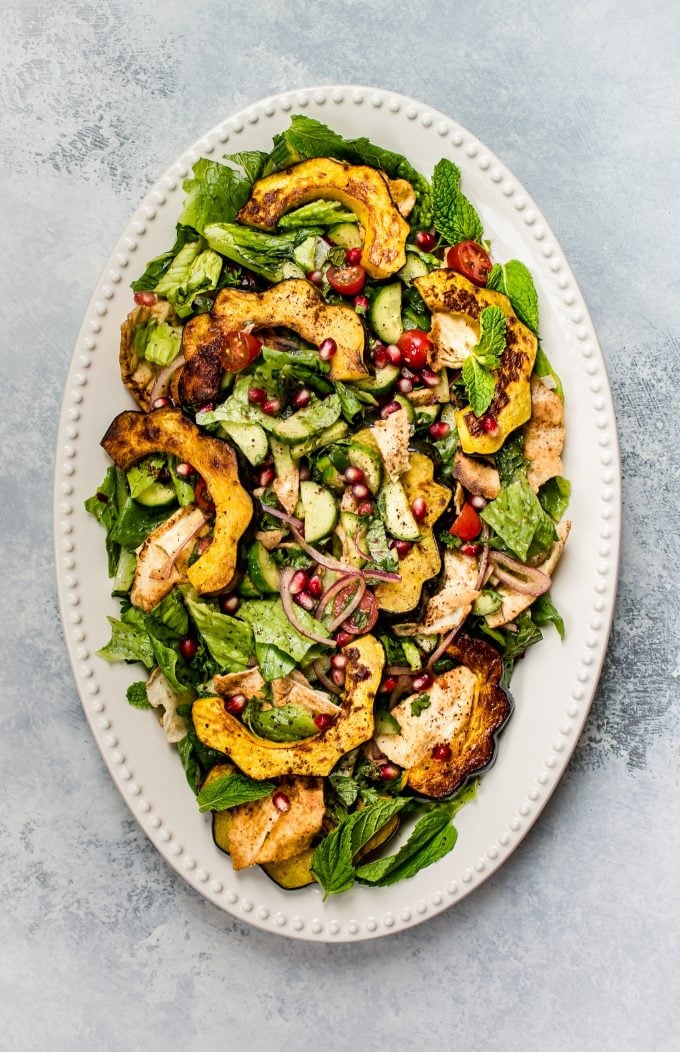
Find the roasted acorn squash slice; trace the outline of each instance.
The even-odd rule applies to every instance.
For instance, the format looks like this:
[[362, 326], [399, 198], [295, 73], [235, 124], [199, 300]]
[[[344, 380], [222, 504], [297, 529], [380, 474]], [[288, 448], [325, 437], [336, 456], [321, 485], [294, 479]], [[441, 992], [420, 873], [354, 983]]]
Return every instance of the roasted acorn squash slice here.
[[204, 479], [215, 506], [215, 522], [212, 541], [207, 551], [188, 568], [187, 573], [190, 582], [199, 594], [215, 594], [229, 585], [235, 571], [238, 541], [252, 518], [252, 500], [240, 485], [235, 454], [228, 444], [216, 438], [206, 436], [177, 409], [168, 407], [146, 414], [133, 411], [123, 412], [115, 418], [102, 440], [102, 445], [117, 466], [126, 469], [143, 457], [156, 452], [165, 452], [191, 464]]
[[287, 775], [327, 776], [342, 756], [371, 738], [373, 731], [373, 705], [384, 663], [384, 650], [373, 636], [367, 635], [356, 639], [343, 650], [348, 658], [345, 694], [339, 716], [332, 726], [318, 735], [295, 743], [278, 743], [255, 736], [238, 720], [225, 711], [223, 699], [218, 697], [199, 698], [193, 703], [192, 714], [197, 736], [204, 745], [228, 755], [246, 775], [260, 780]]
[[[221, 346], [228, 334], [251, 323], [257, 328], [285, 327], [299, 334], [305, 340], [318, 346], [327, 338], [334, 338], [338, 349], [331, 361], [331, 379], [345, 381], [365, 379], [368, 373], [363, 361], [365, 334], [361, 319], [351, 307], [343, 305], [327, 305], [313, 285], [303, 279], [289, 279], [259, 293], [225, 287], [218, 295], [211, 312], [196, 316], [188, 321], [183, 332], [182, 350], [187, 361], [180, 384], [180, 395], [187, 383], [184, 373], [210, 373], [210, 363], [219, 360]], [[206, 358], [205, 369], [199, 369], [193, 363], [198, 355]], [[189, 396], [188, 402], [201, 400]]]
[[270, 878], [283, 889], [290, 890], [304, 887], [316, 881], [311, 871], [311, 867], [315, 849], [311, 847], [292, 858], [278, 862], [261, 863], [261, 867]]
[[498, 423], [497, 433], [490, 434], [485, 431], [481, 418], [477, 418], [469, 405], [455, 414], [461, 445], [464, 452], [474, 454], [489, 454], [499, 450], [510, 433], [530, 419], [531, 413], [530, 379], [538, 347], [536, 335], [517, 318], [507, 297], [495, 291], [477, 287], [452, 269], [439, 269], [413, 281], [430, 311], [460, 317], [469, 328], [479, 333], [479, 315], [484, 308], [498, 306], [506, 316], [507, 324], [506, 347], [496, 374], [496, 387], [493, 399], [487, 411]]
[[387, 178], [377, 170], [367, 166], [354, 166], [327, 158], [316, 158], [258, 180], [254, 185], [251, 196], [238, 214], [238, 220], [247, 225], [266, 230], [273, 230], [282, 216], [292, 209], [315, 199], [338, 200], [355, 213], [364, 230], [364, 240], [361, 261], [368, 275], [381, 281], [397, 272], [406, 263], [405, 244], [410, 229], [392, 198]]

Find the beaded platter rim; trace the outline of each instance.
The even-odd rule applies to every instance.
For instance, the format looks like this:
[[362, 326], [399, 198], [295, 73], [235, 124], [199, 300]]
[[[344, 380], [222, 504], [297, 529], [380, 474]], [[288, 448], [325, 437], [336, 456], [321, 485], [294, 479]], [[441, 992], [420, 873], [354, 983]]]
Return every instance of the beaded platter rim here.
[[[78, 336], [66, 383], [57, 438], [54, 485], [54, 533], [56, 572], [64, 635], [79, 695], [94, 737], [114, 781], [144, 832], [168, 863], [201, 894], [232, 915], [271, 932], [319, 942], [358, 941], [407, 929], [461, 900], [503, 864], [533, 825], [565, 770], [590, 709], [605, 656], [616, 596], [621, 520], [620, 462], [613, 406], [603, 357], [588, 311], [573, 274], [555, 236], [531, 197], [491, 150], [454, 120], [416, 100], [380, 88], [349, 85], [328, 85], [285, 92], [260, 100], [221, 122], [187, 149], [152, 187], [126, 227], [97, 284]], [[526, 776], [526, 790], [517, 804], [504, 808], [505, 821], [483, 854], [461, 871], [455, 853], [406, 882], [388, 889], [387, 909], [378, 897], [348, 913], [303, 892], [292, 893], [291, 909], [284, 908], [263, 874], [259, 899], [239, 889], [235, 874], [225, 873], [221, 862], [216, 876], [214, 858], [200, 858], [186, 852], [182, 834], [171, 832], [157, 813], [159, 801], [151, 801], [142, 791], [143, 772], [131, 770], [115, 729], [116, 711], [101, 695], [107, 667], [89, 651], [88, 626], [80, 610], [83, 585], [79, 577], [79, 531], [73, 508], [84, 494], [78, 490], [79, 452], [88, 448], [90, 436], [81, 434], [79, 423], [98, 340], [108, 324], [117, 327], [124, 317], [111, 318], [108, 305], [125, 275], [129, 259], [154, 223], [167, 218], [174, 227], [181, 183], [199, 156], [210, 156], [224, 144], [236, 140], [247, 128], [262, 128], [262, 146], [271, 138], [266, 124], [297, 109], [313, 111], [332, 125], [332, 111], [350, 107], [358, 133], [362, 134], [362, 113], [403, 122], [405, 140], [411, 125], [427, 132], [460, 164], [464, 178], [474, 170], [475, 179], [486, 179], [499, 207], [512, 213], [542, 256], [541, 287], [549, 291], [590, 388], [589, 411], [596, 427], [599, 502], [598, 559], [589, 607], [589, 633], [575, 665], [567, 705], [555, 729], [539, 771]]]

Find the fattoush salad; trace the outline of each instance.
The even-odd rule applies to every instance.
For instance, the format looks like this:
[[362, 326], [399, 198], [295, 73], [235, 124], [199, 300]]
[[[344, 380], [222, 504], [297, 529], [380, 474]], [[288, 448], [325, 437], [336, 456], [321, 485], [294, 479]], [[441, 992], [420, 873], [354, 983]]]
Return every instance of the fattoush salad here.
[[130, 705], [152, 709], [177, 753], [201, 812], [212, 812], [214, 843], [229, 855], [235, 871], [258, 864], [282, 888], [318, 883], [326, 895], [404, 880], [444, 856], [456, 845], [455, 813], [474, 796], [480, 773], [493, 761], [499, 733], [513, 711], [508, 688], [514, 665], [552, 623], [562, 636], [564, 625], [549, 592], [571, 524], [563, 519], [571, 488], [562, 474], [563, 388], [539, 342], [538, 300], [531, 274], [522, 262], [496, 260], [475, 207], [462, 191], [460, 171], [449, 158], [440, 160], [429, 180], [404, 157], [362, 138], [346, 139], [317, 121], [297, 114], [269, 151], [248, 151], [194, 164], [172, 248], [150, 262], [132, 286], [135, 306], [121, 327], [121, 379], [138, 405], [117, 415], [101, 441], [113, 464], [86, 506], [106, 530], [107, 567], [120, 608], [101, 658], [134, 663], [140, 674], [126, 692]]

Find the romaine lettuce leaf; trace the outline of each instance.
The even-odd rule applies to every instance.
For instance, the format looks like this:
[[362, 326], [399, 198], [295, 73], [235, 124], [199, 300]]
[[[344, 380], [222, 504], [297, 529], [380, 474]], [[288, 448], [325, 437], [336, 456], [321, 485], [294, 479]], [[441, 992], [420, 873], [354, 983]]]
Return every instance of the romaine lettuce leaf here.
[[204, 233], [211, 248], [221, 255], [259, 274], [273, 282], [277, 282], [283, 279], [283, 263], [294, 261], [294, 250], [309, 237], [319, 233], [319, 228], [301, 228], [276, 235], [227, 222], [215, 222], [206, 226]]
[[244, 721], [256, 735], [272, 741], [283, 742], [297, 741], [319, 733], [319, 728], [315, 725], [312, 715], [306, 710], [297, 705], [288, 704], [263, 710], [259, 700], [253, 699], [249, 703], [244, 713]]
[[131, 551], [135, 551], [148, 535], [152, 531], [168, 518], [172, 512], [168, 507], [156, 508], [143, 506], [130, 497], [128, 497], [111, 532], [111, 539]]
[[188, 616], [181, 593], [175, 587], [151, 612], [151, 616], [162, 624], [179, 638], [187, 635], [189, 624]]
[[495, 532], [507, 547], [522, 561], [526, 561], [535, 540], [539, 546], [539, 551], [549, 545], [556, 536], [552, 522], [543, 509], [525, 477], [519, 475], [508, 485], [502, 488], [497, 498], [489, 503], [480, 513], [481, 517]]
[[555, 522], [559, 522], [568, 506], [571, 492], [571, 484], [565, 477], [557, 476], [544, 483], [539, 489], [538, 498], [543, 508]]
[[108, 617], [111, 628], [111, 639], [106, 645], [97, 651], [98, 655], [109, 662], [124, 661], [140, 661], [150, 670], [156, 663], [154, 649], [142, 619], [127, 622]]
[[180, 218], [180, 223], [191, 227], [200, 234], [204, 233], [206, 226], [212, 223], [231, 223], [250, 195], [251, 181], [233, 169], [214, 161], [202, 158], [193, 165], [193, 177], [184, 181], [183, 188], [187, 196], [182, 214]]
[[171, 363], [179, 354], [181, 343], [181, 329], [172, 327], [169, 323], [165, 322], [156, 326], [151, 333], [146, 344], [144, 355], [148, 361], [161, 366], [165, 366]]
[[221, 613], [212, 605], [199, 600], [187, 592], [184, 597], [185, 604], [191, 617], [213, 658], [221, 669], [230, 672], [241, 671], [248, 667], [250, 657], [253, 652], [253, 638], [250, 626], [235, 618]]
[[[313, 644], [312, 640], [300, 634], [292, 625], [285, 614], [281, 600], [263, 600], [248, 600], [241, 605], [238, 613], [240, 617], [251, 625], [256, 644], [260, 646], [268, 645], [276, 647], [287, 654], [298, 663], [303, 659]], [[308, 613], [301, 608], [296, 608], [296, 615], [301, 625], [306, 629], [322, 636], [328, 636], [327, 630]]]
[[282, 216], [278, 224], [279, 229], [286, 230], [309, 226], [332, 226], [344, 223], [358, 223], [357, 217], [354, 213], [344, 208], [340, 202], [319, 200], [310, 202], [297, 209]]

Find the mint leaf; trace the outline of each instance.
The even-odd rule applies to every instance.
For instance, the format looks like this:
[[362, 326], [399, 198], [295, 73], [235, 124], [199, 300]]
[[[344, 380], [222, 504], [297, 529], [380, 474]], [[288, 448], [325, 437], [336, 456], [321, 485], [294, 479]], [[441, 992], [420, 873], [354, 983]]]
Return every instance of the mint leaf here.
[[464, 361], [462, 371], [462, 379], [465, 386], [468, 399], [473, 412], [477, 417], [482, 416], [488, 408], [493, 398], [495, 390], [495, 382], [491, 373], [478, 362], [475, 355], [471, 353]]
[[231, 774], [219, 777], [201, 789], [196, 797], [200, 812], [212, 811], [223, 811], [241, 804], [262, 799], [275, 791], [275, 783], [266, 781], [258, 781], [241, 774]]
[[201, 777], [201, 771], [197, 756], [196, 749], [188, 735], [177, 744], [177, 749], [187, 780], [194, 793], [198, 794]]
[[129, 685], [126, 692], [126, 697], [129, 704], [136, 708], [143, 709], [147, 709], [151, 708], [147, 695], [146, 688], [146, 683], [143, 681], [137, 681]]
[[504, 294], [508, 297], [517, 317], [533, 331], [537, 333], [539, 326], [539, 320], [538, 297], [532, 276], [525, 264], [518, 260], [511, 260], [506, 263], [494, 265], [488, 277], [487, 287]]
[[227, 154], [224, 159], [232, 162], [242, 168], [247, 179], [252, 183], [261, 177], [263, 170], [268, 159], [268, 153], [261, 151], [256, 150], [252, 151], [242, 151], [231, 154]]
[[431, 705], [430, 696], [426, 692], [415, 697], [411, 702], [411, 714], [416, 717], [420, 716], [424, 710], [428, 709]]
[[404, 798], [380, 799], [347, 816], [321, 843], [314, 852], [312, 863], [312, 873], [327, 895], [340, 893], [349, 889], [354, 882], [355, 872], [353, 861], [356, 855], [374, 834], [380, 829], [399, 811], [410, 802]]
[[532, 604], [531, 611], [533, 622], [537, 625], [543, 625], [551, 622], [555, 627], [561, 639], [564, 639], [565, 633], [565, 628], [563, 619], [554, 605], [548, 592], [537, 598]]
[[200, 234], [204, 232], [206, 226], [213, 223], [231, 223], [235, 218], [237, 213], [250, 196], [251, 181], [233, 169], [214, 161], [202, 158], [193, 165], [193, 178], [186, 179], [183, 183], [183, 188], [187, 196], [182, 214], [179, 221], [183, 225], [190, 226]]
[[487, 307], [482, 310], [479, 317], [480, 331], [479, 341], [472, 351], [483, 366], [488, 369], [497, 368], [506, 345], [506, 316], [499, 307]]
[[432, 198], [433, 216], [435, 228], [447, 242], [454, 245], [465, 240], [481, 241], [483, 235], [483, 227], [480, 217], [470, 202], [460, 190], [460, 170], [455, 163], [447, 159], [442, 159], [435, 166], [432, 183]]

